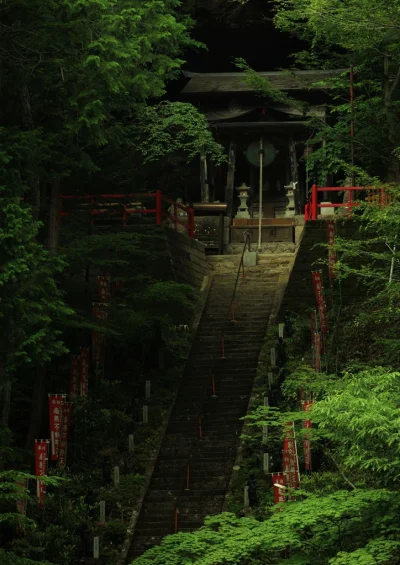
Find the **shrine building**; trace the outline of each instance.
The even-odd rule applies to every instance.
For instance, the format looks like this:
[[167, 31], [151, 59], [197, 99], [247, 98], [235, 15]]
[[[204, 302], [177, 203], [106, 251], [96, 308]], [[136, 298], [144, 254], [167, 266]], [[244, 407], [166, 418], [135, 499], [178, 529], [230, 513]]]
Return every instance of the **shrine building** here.
[[[254, 88], [247, 74], [242, 72], [214, 73], [196, 73], [186, 72], [187, 83], [181, 92], [180, 99], [192, 103], [204, 113], [217, 141], [227, 149], [228, 161], [217, 167], [203, 155], [200, 160], [200, 186], [197, 194], [192, 197], [195, 202], [198, 238], [210, 247], [222, 246], [222, 236], [224, 245], [243, 242], [243, 230], [252, 230], [255, 242], [258, 229], [262, 241], [293, 241], [295, 217], [302, 215], [313, 180], [307, 177], [306, 160], [313, 147], [307, 143], [314, 134], [315, 120], [326, 120], [326, 108], [333, 79], [345, 73], [346, 69], [330, 70], [259, 72], [257, 76], [268, 79], [269, 85], [288, 95], [289, 103], [266, 102], [264, 96]], [[219, 212], [220, 222], [216, 224], [215, 217]], [[222, 220], [224, 227], [222, 235]]]

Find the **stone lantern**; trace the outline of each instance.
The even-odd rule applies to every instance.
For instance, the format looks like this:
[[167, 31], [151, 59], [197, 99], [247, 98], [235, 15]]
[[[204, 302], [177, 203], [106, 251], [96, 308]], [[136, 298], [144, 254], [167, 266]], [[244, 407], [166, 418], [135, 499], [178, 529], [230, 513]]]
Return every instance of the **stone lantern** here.
[[249, 194], [250, 187], [246, 186], [243, 182], [241, 186], [236, 188], [240, 200], [240, 204], [235, 218], [250, 219], [250, 216], [247, 204], [247, 201]]
[[294, 190], [296, 190], [298, 183], [296, 182], [291, 182], [290, 184], [285, 186], [287, 199], [287, 204], [285, 212], [284, 217], [293, 217], [295, 214], [295, 199]]

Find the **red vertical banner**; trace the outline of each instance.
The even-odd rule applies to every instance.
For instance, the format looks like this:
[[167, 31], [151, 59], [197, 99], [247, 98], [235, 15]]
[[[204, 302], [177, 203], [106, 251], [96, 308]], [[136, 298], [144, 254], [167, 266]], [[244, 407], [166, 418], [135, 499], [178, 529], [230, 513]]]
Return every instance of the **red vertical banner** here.
[[68, 443], [68, 434], [70, 426], [71, 420], [73, 403], [67, 402], [62, 405], [61, 437], [60, 438], [59, 452], [58, 463], [60, 469], [64, 468], [66, 464], [67, 451]]
[[328, 328], [327, 323], [326, 305], [325, 304], [323, 288], [322, 274], [321, 271], [313, 271], [312, 274], [314, 289], [315, 296], [316, 300], [321, 331], [322, 333], [326, 333]]
[[294, 431], [294, 427], [293, 422], [288, 422], [285, 427], [285, 431], [283, 455], [283, 471], [287, 478], [287, 486], [292, 489], [298, 489], [300, 482], [297, 448]]
[[51, 460], [58, 460], [59, 444], [60, 446], [61, 429], [62, 407], [64, 402], [66, 395], [60, 395], [48, 394], [49, 402], [49, 424], [50, 428], [51, 450]]
[[97, 279], [97, 284], [99, 301], [102, 302], [107, 302], [108, 298], [109, 298], [110, 288], [110, 277], [106, 276], [98, 276]]
[[[305, 470], [307, 471], [311, 471], [311, 449], [309, 437], [309, 434], [305, 434], [304, 444], [304, 448]], [[313, 401], [307, 401], [303, 403], [303, 410], [309, 413], [312, 409]], [[304, 429], [312, 429], [312, 421], [308, 419], [304, 421]]]
[[35, 452], [36, 472], [35, 472], [37, 479], [37, 498], [39, 507], [42, 508], [44, 507], [45, 484], [38, 478], [41, 477], [46, 476], [47, 472], [48, 460], [48, 448], [49, 440], [35, 440]]
[[88, 391], [88, 386], [89, 364], [89, 348], [85, 347], [81, 347], [80, 350], [80, 393], [83, 398], [87, 397]]
[[327, 231], [328, 253], [329, 275], [331, 283], [337, 277], [336, 273], [337, 253], [333, 248], [335, 244], [336, 239], [336, 235], [335, 222], [332, 220], [327, 220]]
[[274, 491], [274, 503], [277, 504], [282, 502], [286, 502], [286, 476], [282, 473], [272, 474], [272, 479]]
[[[104, 367], [105, 351], [105, 340], [104, 333], [98, 330], [93, 330], [92, 335], [92, 360], [94, 369], [97, 374]], [[92, 315], [94, 323], [100, 326], [105, 326], [108, 317], [108, 313], [105, 304], [93, 303]]]
[[80, 359], [78, 355], [72, 355], [71, 360], [70, 386], [70, 398], [72, 399], [76, 398], [79, 394], [80, 388]]

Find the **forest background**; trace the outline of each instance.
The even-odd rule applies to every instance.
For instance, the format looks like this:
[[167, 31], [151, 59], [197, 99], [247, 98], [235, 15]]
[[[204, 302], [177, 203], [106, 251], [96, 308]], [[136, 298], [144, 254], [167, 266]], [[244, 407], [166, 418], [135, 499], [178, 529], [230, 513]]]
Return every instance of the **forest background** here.
[[[114, 563], [127, 526], [120, 519], [119, 494], [107, 486], [108, 464], [122, 461], [124, 498], [134, 504], [160, 422], [137, 434], [139, 443], [135, 457], [120, 454], [137, 418], [144, 382], [150, 375], [159, 388], [154, 401], [161, 415], [168, 410], [168, 392], [179, 378], [179, 363], [171, 363], [161, 372], [152, 352], [163, 346], [167, 356], [182, 362], [188, 340], [173, 329], [189, 319], [197, 299], [191, 288], [168, 280], [153, 266], [160, 263], [157, 233], [91, 233], [84, 222], [71, 223], [59, 232], [56, 220], [58, 193], [143, 192], [160, 188], [173, 197], [180, 196], [185, 182], [189, 182], [201, 151], [222, 163], [225, 150], [215, 141], [202, 114], [192, 105], [174, 101], [185, 59], [196, 66], [211, 65], [213, 37], [245, 34], [242, 42], [226, 41], [220, 55], [224, 71], [235, 69], [234, 57], [243, 57], [254, 70], [270, 70], [280, 66], [302, 68], [355, 68], [355, 99], [353, 111], [349, 102], [348, 72], [337, 80], [327, 123], [312, 123], [315, 150], [307, 163], [310, 178], [319, 182], [330, 174], [338, 186], [353, 177], [357, 184], [386, 185], [394, 201], [385, 211], [368, 205], [359, 213], [360, 228], [374, 233], [374, 237], [338, 242], [339, 278], [357, 274], [363, 284], [364, 304], [340, 312], [341, 331], [334, 333], [335, 362], [322, 377], [298, 368], [305, 344], [298, 338], [279, 414], [256, 414], [255, 423], [281, 426], [289, 414], [300, 421], [302, 416], [293, 412], [293, 390], [304, 381], [316, 392], [314, 446], [320, 446], [320, 467], [304, 486], [304, 499], [272, 515], [268, 504], [256, 520], [227, 515], [213, 518], [188, 549], [185, 535], [168, 539], [156, 563], [181, 563], [184, 557], [203, 564], [310, 563], [358, 564], [399, 563], [398, 424], [399, 386], [398, 307], [400, 290], [396, 249], [398, 229], [400, 45], [400, 2], [396, 0], [253, 0], [224, 1], [190, 0], [0, 0], [0, 274], [1, 516], [1, 561], [7, 565], [56, 564], [68, 565], [90, 560], [90, 545], [95, 527], [94, 511], [100, 495], [106, 498], [112, 515], [104, 535], [103, 563]], [[33, 471], [33, 445], [36, 438], [47, 437], [46, 415], [47, 393], [66, 389], [69, 376], [69, 353], [88, 343], [94, 326], [91, 316], [95, 275], [107, 273], [118, 290], [112, 297], [106, 331], [107, 349], [106, 377], [95, 383], [85, 406], [77, 406], [67, 471], [52, 470], [44, 512], [37, 510], [32, 487], [28, 492], [15, 485]], [[266, 46], [280, 52], [275, 61], [267, 59], [260, 46], [247, 40], [251, 36], [265, 38]], [[25, 520], [13, 510], [20, 497], [25, 495], [28, 509]], [[350, 120], [355, 117], [354, 167], [351, 160]], [[266, 101], [274, 94], [266, 83], [259, 88]], [[363, 258], [355, 273], [349, 261], [354, 255]], [[388, 280], [393, 260], [394, 276]], [[182, 166], [190, 160], [194, 168]]]

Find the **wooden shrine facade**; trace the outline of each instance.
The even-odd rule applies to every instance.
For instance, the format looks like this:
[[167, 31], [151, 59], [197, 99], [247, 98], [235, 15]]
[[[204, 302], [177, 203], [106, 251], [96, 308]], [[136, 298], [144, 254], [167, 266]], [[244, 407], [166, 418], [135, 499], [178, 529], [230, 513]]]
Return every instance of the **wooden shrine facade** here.
[[[288, 104], [269, 103], [251, 86], [245, 73], [184, 73], [188, 81], [181, 93], [181, 99], [191, 102], [203, 111], [217, 140], [227, 149], [228, 163], [216, 167], [203, 156], [200, 160], [200, 186], [198, 194], [193, 195], [193, 200], [207, 203], [222, 202], [227, 204], [227, 216], [238, 225], [244, 225], [237, 220], [249, 219], [249, 226], [259, 215], [261, 199], [262, 218], [289, 218], [302, 214], [312, 182], [307, 178], [305, 161], [311, 149], [307, 143], [311, 136], [310, 121], [311, 116], [325, 121], [325, 106], [331, 79], [347, 71], [343, 69], [331, 71], [266, 72], [257, 74], [267, 79], [272, 86], [286, 93], [296, 102]], [[240, 187], [247, 187], [247, 198], [239, 199]], [[262, 173], [260, 176], [260, 141], [263, 147]], [[247, 206], [247, 211], [243, 209], [243, 199]]]

